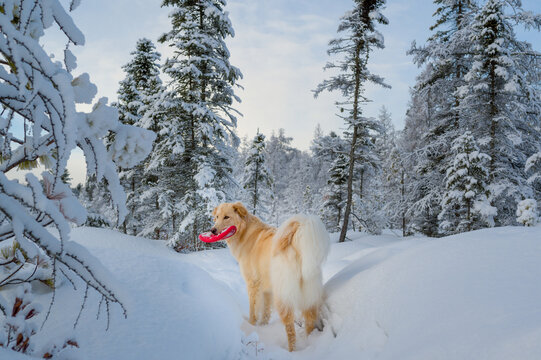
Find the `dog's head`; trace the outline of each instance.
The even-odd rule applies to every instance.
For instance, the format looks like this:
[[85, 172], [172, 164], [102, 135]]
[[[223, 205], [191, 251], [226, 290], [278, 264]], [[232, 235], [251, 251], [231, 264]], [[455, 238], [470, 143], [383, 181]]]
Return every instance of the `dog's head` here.
[[244, 205], [240, 201], [235, 203], [223, 203], [218, 206], [213, 210], [214, 225], [211, 231], [214, 235], [219, 234], [226, 229], [231, 226], [236, 226], [239, 233], [244, 227], [245, 219], [248, 214], [248, 212]]

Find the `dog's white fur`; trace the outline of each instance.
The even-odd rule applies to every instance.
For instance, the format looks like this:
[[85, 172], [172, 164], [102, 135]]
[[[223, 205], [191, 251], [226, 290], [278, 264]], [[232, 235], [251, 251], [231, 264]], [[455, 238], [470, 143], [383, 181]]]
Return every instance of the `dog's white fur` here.
[[[328, 254], [330, 245], [329, 236], [322, 222], [315, 216], [296, 215], [284, 223], [278, 230], [273, 238], [273, 255], [270, 264], [270, 270], [273, 296], [279, 299], [285, 304], [293, 308], [302, 310], [320, 305], [323, 297], [321, 266]], [[292, 222], [299, 222], [299, 227], [293, 237], [292, 246], [280, 252], [275, 251], [284, 233]], [[297, 250], [300, 255], [300, 264], [297, 258]]]

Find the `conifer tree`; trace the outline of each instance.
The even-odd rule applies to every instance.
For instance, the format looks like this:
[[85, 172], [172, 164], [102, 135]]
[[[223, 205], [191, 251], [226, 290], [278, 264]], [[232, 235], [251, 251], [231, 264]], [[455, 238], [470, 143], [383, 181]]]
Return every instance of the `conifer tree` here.
[[264, 219], [268, 216], [268, 209], [273, 196], [270, 191], [272, 186], [272, 180], [267, 166], [265, 144], [265, 136], [258, 131], [257, 135], [255, 136], [249, 149], [245, 163], [243, 183], [243, 187], [246, 191], [249, 205], [253, 214], [258, 215]]
[[[541, 16], [522, 10], [519, 2], [509, 2], [501, 0], [488, 0], [475, 17], [471, 27], [470, 39], [473, 44], [473, 63], [465, 77], [466, 83], [457, 90], [463, 100], [463, 111], [468, 115], [469, 127], [481, 145], [481, 149], [490, 156], [488, 182], [492, 193], [491, 202], [498, 210], [497, 225], [510, 225], [515, 223], [515, 210], [520, 200], [533, 197], [533, 191], [527, 180], [523, 165], [528, 157], [537, 149], [539, 134], [539, 117], [541, 106], [541, 93], [538, 85], [530, 76], [530, 58], [541, 55], [533, 50], [529, 43], [517, 40], [513, 28], [516, 23], [539, 29], [541, 25]], [[505, 13], [507, 6], [511, 6], [509, 14]]]
[[292, 138], [285, 135], [285, 129], [279, 129], [277, 135], [273, 132], [267, 142], [266, 146], [268, 157], [268, 168], [273, 181], [272, 186], [271, 193], [274, 200], [271, 205], [269, 221], [274, 225], [278, 225], [286, 219], [289, 215], [288, 200], [286, 194], [288, 187], [291, 183], [290, 172], [291, 164], [297, 150], [291, 146]]
[[346, 112], [344, 119], [351, 132], [349, 143], [349, 157], [348, 174], [346, 187], [347, 191], [342, 228], [339, 241], [344, 242], [348, 228], [353, 198], [354, 171], [358, 156], [364, 157], [372, 150], [368, 138], [377, 125], [373, 119], [362, 116], [361, 104], [367, 100], [363, 95], [363, 85], [367, 80], [376, 84], [388, 87], [379, 76], [371, 73], [368, 69], [368, 60], [374, 48], [384, 48], [383, 37], [375, 28], [376, 24], [387, 24], [388, 20], [379, 12], [385, 2], [384, 0], [355, 0], [353, 10], [345, 14], [341, 20], [338, 31], [345, 33], [343, 37], [332, 40], [329, 44], [328, 54], [340, 56], [340, 60], [326, 64], [325, 69], [337, 69], [340, 73], [321, 83], [314, 92], [316, 96], [324, 90], [332, 91], [339, 90], [346, 100], [340, 104]]
[[471, 43], [469, 39], [470, 24], [477, 7], [476, 0], [435, 0], [434, 2], [438, 7], [434, 14], [435, 22], [430, 29], [434, 32], [424, 46], [419, 46], [414, 42], [409, 52], [414, 58], [414, 63], [424, 67], [413, 90], [412, 102], [408, 111], [405, 128], [405, 133], [411, 152], [409, 168], [411, 172], [408, 194], [409, 208], [408, 212], [413, 230], [432, 236], [439, 235], [438, 215], [441, 211], [445, 170], [452, 156], [449, 145], [463, 132], [465, 119], [460, 110], [460, 98], [456, 92], [457, 88], [464, 84], [464, 76], [471, 66]]
[[[525, 170], [529, 177], [528, 176], [527, 182], [534, 188], [535, 194], [536, 199], [541, 202], [541, 151], [534, 154], [527, 159], [525, 167]], [[541, 138], [540, 141], [541, 144]]]
[[349, 166], [347, 156], [339, 153], [329, 170], [329, 179], [323, 195], [323, 221], [329, 231], [339, 231], [341, 227], [341, 222], [343, 218], [343, 211], [347, 197], [346, 187], [347, 183]]
[[408, 232], [406, 215], [408, 202], [407, 204], [406, 183], [408, 178], [406, 166], [406, 162], [404, 158], [404, 151], [395, 143], [393, 143], [390, 151], [384, 162], [383, 183], [384, 191], [383, 204], [383, 208], [386, 214], [390, 228], [400, 228], [402, 231], [402, 236], [406, 236]]
[[480, 151], [476, 141], [470, 132], [466, 132], [452, 143], [452, 150], [454, 157], [452, 162], [447, 170], [445, 178], [445, 191], [442, 202], [442, 211], [439, 215], [441, 229], [443, 234], [450, 234], [478, 229], [487, 225], [494, 226], [493, 217], [496, 213], [496, 209], [489, 204], [489, 190], [486, 182], [489, 174], [488, 167], [491, 158]]
[[[331, 169], [337, 160], [340, 154], [346, 155], [346, 141], [340, 136], [332, 131], [327, 135], [323, 135], [320, 129], [316, 129], [316, 133], [311, 146], [312, 156], [318, 165], [317, 179], [314, 184], [318, 187], [317, 193], [320, 203], [317, 210], [321, 215], [328, 231], [338, 231], [340, 225], [343, 202], [345, 196], [343, 187], [333, 185], [331, 181]], [[312, 192], [316, 193], [315, 188]]]
[[166, 170], [160, 176], [170, 176], [164, 185], [170, 206], [171, 232], [170, 245], [181, 248], [198, 246], [197, 235], [209, 227], [211, 210], [219, 203], [228, 199], [232, 170], [230, 160], [233, 156], [233, 150], [238, 144], [238, 138], [235, 133], [238, 112], [233, 108], [233, 101], [241, 101], [234, 93], [234, 88], [241, 77], [241, 72], [229, 63], [229, 52], [225, 43], [226, 37], [233, 36], [234, 32], [225, 8], [226, 0], [164, 0], [162, 5], [175, 8], [170, 14], [172, 29], [160, 37], [159, 41], [172, 47], [173, 55], [166, 60], [163, 70], [171, 80], [160, 104], [166, 113], [166, 118], [163, 122], [162, 133], [169, 134], [156, 144], [151, 166], [162, 166]]
[[[149, 110], [152, 104], [158, 100], [163, 89], [160, 77], [160, 67], [159, 63], [161, 56], [150, 39], [138, 39], [135, 51], [131, 52], [132, 58], [127, 64], [122, 67], [127, 76], [120, 83], [120, 87], [118, 91], [118, 102], [114, 104], [119, 110], [119, 119], [123, 124], [136, 125], [151, 130], [158, 134], [160, 133], [159, 122], [160, 118], [158, 113], [149, 114], [144, 118], [145, 113]], [[133, 236], [141, 232], [143, 224], [151, 219], [154, 212], [149, 212], [147, 207], [142, 205], [142, 201], [153, 202], [153, 197], [148, 196], [148, 184], [157, 185], [151, 181], [154, 176], [150, 173], [145, 172], [145, 164], [141, 163], [130, 169], [124, 169], [120, 172], [121, 182], [126, 190], [128, 213], [122, 227], [123, 231], [127, 233], [128, 229]], [[146, 197], [142, 196], [144, 192], [147, 192]]]

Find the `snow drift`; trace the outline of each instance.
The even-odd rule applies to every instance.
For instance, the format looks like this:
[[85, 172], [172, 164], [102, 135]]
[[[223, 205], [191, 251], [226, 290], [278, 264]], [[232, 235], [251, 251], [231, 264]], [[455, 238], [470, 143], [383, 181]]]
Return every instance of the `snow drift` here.
[[[541, 359], [541, 260], [541, 226], [529, 228], [513, 227], [482, 230], [439, 239], [419, 238], [399, 238], [393, 235], [369, 236], [353, 233], [349, 235], [354, 241], [333, 245], [323, 272], [327, 299], [324, 311], [326, 327], [306, 338], [303, 329], [298, 328], [298, 351], [290, 354], [287, 350], [287, 340], [280, 321], [275, 313], [269, 325], [256, 327], [247, 323], [248, 304], [245, 286], [235, 261], [226, 249], [207, 251], [185, 255], [174, 253], [161, 242], [127, 236], [110, 230], [82, 228], [73, 230], [73, 238], [100, 259], [116, 280], [123, 299], [127, 299], [128, 319], [123, 319], [120, 312], [113, 309], [110, 328], [107, 332], [104, 317], [96, 321], [97, 298], [88, 298], [88, 307], [74, 332], [81, 348], [73, 353], [80, 359], [325, 359], [329, 358], [344, 359]], [[82, 287], [75, 292], [67, 283], [59, 291], [52, 315], [39, 335], [41, 342], [49, 341], [52, 334], [69, 334], [85, 293]], [[48, 293], [38, 297], [45, 307], [49, 299]]]

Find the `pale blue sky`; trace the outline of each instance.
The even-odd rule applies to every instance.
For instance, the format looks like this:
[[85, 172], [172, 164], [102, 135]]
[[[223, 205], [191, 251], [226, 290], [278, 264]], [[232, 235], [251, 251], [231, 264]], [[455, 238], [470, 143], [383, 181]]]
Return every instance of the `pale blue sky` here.
[[[294, 139], [294, 145], [307, 150], [316, 124], [320, 123], [324, 131], [342, 129], [342, 121], [335, 116], [336, 109], [334, 105], [337, 95], [325, 94], [314, 100], [311, 91], [327, 76], [322, 69], [329, 58], [326, 53], [328, 41], [335, 36], [339, 19], [354, 3], [350, 0], [229, 0], [227, 8], [236, 34], [235, 38], [227, 40], [231, 55], [231, 62], [244, 73], [244, 91], [237, 91], [243, 102], [236, 107], [245, 115], [238, 122], [239, 135], [252, 137], [258, 128], [266, 134], [281, 127]], [[106, 96], [115, 101], [118, 82], [125, 77], [120, 67], [128, 61], [138, 38], [147, 37], [157, 43], [157, 37], [171, 27], [167, 15], [170, 9], [160, 7], [161, 0], [83, 0], [81, 6], [71, 15], [86, 37], [86, 46], [72, 49], [78, 58], [78, 67], [73, 73], [88, 72], [98, 87], [98, 96]], [[366, 95], [374, 102], [365, 107], [365, 115], [376, 116], [380, 107], [384, 105], [390, 109], [396, 128], [402, 128], [409, 97], [409, 89], [419, 71], [406, 53], [413, 39], [422, 44], [430, 34], [429, 29], [435, 7], [431, 0], [387, 0], [387, 6], [383, 12], [391, 24], [378, 27], [385, 38], [386, 48], [374, 54], [371, 59], [371, 70], [384, 77], [391, 86], [391, 90], [368, 86]], [[537, 50], [541, 50], [541, 35], [535, 32], [524, 34], [519, 30], [520, 39], [529, 39]], [[523, 0], [524, 9], [541, 12], [541, 0]], [[164, 59], [171, 52], [165, 45], [156, 44]], [[62, 48], [49, 45], [52, 51]]]

